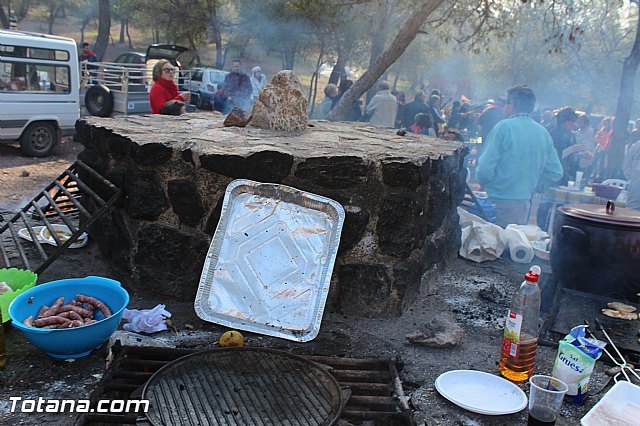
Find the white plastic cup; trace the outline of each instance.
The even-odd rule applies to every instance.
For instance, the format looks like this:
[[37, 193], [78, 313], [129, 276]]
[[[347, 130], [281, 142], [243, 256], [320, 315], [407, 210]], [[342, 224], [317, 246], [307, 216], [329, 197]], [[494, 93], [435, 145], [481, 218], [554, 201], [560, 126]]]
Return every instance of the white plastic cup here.
[[575, 185], [577, 188], [581, 188], [581, 185], [584, 173], [581, 171], [577, 171], [576, 174]]
[[557, 418], [559, 412], [565, 395], [569, 387], [562, 381], [547, 375], [533, 375], [530, 379], [529, 414], [529, 424], [553, 424]]

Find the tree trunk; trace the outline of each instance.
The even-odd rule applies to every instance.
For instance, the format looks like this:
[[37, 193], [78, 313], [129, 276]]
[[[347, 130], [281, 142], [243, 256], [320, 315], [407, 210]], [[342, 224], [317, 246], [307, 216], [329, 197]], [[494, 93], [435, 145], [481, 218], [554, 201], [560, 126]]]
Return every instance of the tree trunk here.
[[220, 30], [219, 24], [217, 21], [213, 28], [214, 34], [214, 41], [216, 52], [216, 68], [223, 69], [224, 63], [224, 58], [222, 40], [222, 34]]
[[338, 85], [339, 81], [346, 79], [346, 68], [345, 70], [347, 58], [342, 49], [338, 49], [338, 56], [335, 64], [330, 75], [328, 83]]
[[640, 62], [640, 11], [639, 9], [636, 25], [636, 33], [633, 46], [629, 55], [625, 60], [623, 64], [619, 96], [617, 104], [611, 144], [608, 155], [608, 162], [606, 172], [606, 177], [621, 177], [625, 146], [628, 138], [627, 127], [631, 112], [636, 73]]
[[311, 104], [311, 108], [309, 112], [309, 117], [311, 117], [315, 110], [315, 106], [317, 94], [317, 89], [319, 77], [319, 71], [321, 66], [323, 62], [325, 43], [324, 37], [322, 40], [320, 51], [316, 65], [316, 68], [312, 77], [310, 84], [310, 88], [309, 99]]
[[53, 34], [53, 28], [58, 11], [60, 7], [61, 6], [57, 6], [53, 3], [50, 3], [49, 8], [49, 14], [47, 19], [48, 23], [48, 34]]
[[126, 31], [126, 35], [128, 40], [129, 48], [133, 49], [134, 48], [131, 37], [129, 31], [129, 21], [128, 18], [125, 22]]
[[338, 103], [329, 113], [329, 119], [334, 120], [343, 120], [358, 100], [401, 55], [415, 38], [422, 25], [435, 9], [436, 9], [446, 0], [423, 0], [414, 9], [414, 14], [410, 16], [402, 26], [400, 26], [400, 30], [391, 44], [377, 59], [374, 63], [353, 85], [342, 97]]
[[294, 66], [295, 59], [297, 47], [294, 43], [294, 46], [286, 45], [282, 48], [282, 60], [283, 70], [293, 70]]
[[397, 86], [399, 79], [400, 74], [398, 69], [398, 71], [395, 72], [394, 80], [392, 86], [392, 90], [396, 91], [397, 90]]
[[107, 48], [110, 36], [110, 27], [111, 23], [110, 16], [110, 0], [99, 0], [99, 17], [98, 34], [94, 48], [94, 52], [99, 60], [97, 61], [102, 61]]
[[193, 52], [196, 63], [196, 67], [197, 65], [198, 67], [202, 65], [201, 58], [194, 39], [190, 34], [188, 37], [189, 47], [189, 49]]
[[0, 3], [0, 24], [2, 27], [3, 28], [8, 29], [10, 25], [9, 22], [8, 18], [4, 10], [4, 8]]
[[81, 35], [80, 44], [81, 47], [84, 43], [85, 37], [85, 31], [86, 27], [89, 23], [90, 22], [90, 18], [89, 17], [85, 17], [84, 19], [83, 17], [82, 25], [80, 31]]
[[120, 20], [120, 29], [119, 40], [119, 44], [124, 44], [125, 38], [125, 27], [126, 25], [125, 20], [126, 19], [122, 18]]
[[[373, 27], [374, 31], [371, 47], [370, 54], [369, 68], [373, 67], [379, 56], [383, 53], [386, 39], [386, 24], [391, 12], [391, 7], [389, 2], [387, 0], [380, 2]], [[367, 93], [366, 101], [368, 103], [375, 94], [375, 88], [370, 87]]]

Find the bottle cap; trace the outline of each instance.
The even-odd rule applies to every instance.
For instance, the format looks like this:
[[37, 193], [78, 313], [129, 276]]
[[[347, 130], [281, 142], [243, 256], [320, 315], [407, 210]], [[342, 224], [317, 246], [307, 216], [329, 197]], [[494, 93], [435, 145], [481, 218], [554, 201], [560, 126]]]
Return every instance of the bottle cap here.
[[541, 269], [539, 266], [535, 265], [531, 267], [529, 272], [525, 274], [525, 280], [532, 282], [538, 282], [540, 274], [541, 274]]

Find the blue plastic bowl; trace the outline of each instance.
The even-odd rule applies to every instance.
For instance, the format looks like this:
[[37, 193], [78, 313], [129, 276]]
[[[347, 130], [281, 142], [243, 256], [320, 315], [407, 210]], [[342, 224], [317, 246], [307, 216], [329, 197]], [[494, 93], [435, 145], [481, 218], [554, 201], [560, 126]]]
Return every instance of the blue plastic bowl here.
[[[130, 299], [128, 292], [122, 288], [118, 281], [101, 277], [91, 276], [85, 278], [65, 279], [41, 284], [17, 296], [11, 303], [9, 307], [9, 314], [12, 320], [12, 325], [20, 330], [28, 341], [45, 351], [49, 355], [55, 358], [67, 359], [84, 357], [104, 343], [118, 327], [124, 310]], [[81, 327], [61, 329], [43, 329], [24, 325], [22, 321], [31, 315], [35, 317], [43, 305], [50, 306], [59, 296], [64, 296], [66, 303], [75, 299], [77, 294], [82, 294], [98, 298], [110, 308], [112, 315], [105, 319], [97, 309], [94, 314], [96, 322]]]

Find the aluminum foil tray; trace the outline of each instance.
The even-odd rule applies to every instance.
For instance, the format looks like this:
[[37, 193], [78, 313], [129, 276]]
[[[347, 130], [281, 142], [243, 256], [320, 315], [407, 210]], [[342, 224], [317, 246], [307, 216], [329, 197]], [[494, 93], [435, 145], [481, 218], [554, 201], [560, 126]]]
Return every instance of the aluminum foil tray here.
[[247, 180], [233, 180], [226, 189], [220, 220], [213, 237], [204, 265], [194, 306], [198, 316], [204, 320], [237, 329], [303, 342], [313, 340], [318, 334], [327, 297], [345, 215], [344, 210], [340, 204], [330, 199], [282, 185], [261, 183]]

